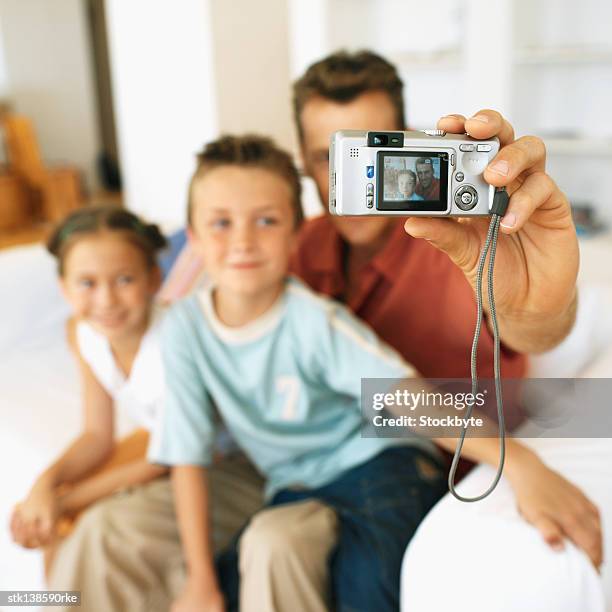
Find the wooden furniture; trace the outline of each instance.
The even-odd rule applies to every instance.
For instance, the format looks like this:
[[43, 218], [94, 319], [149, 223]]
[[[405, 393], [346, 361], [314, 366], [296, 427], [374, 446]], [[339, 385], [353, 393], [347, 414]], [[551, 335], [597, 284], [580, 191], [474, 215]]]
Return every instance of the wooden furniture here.
[[[60, 220], [71, 211], [83, 204], [83, 195], [79, 170], [73, 166], [47, 166], [43, 161], [32, 123], [29, 118], [14, 114], [8, 114], [3, 117], [2, 125], [4, 132], [6, 149], [9, 166], [9, 173], [22, 183], [27, 194], [30, 214], [36, 219], [55, 222]], [[9, 208], [14, 209], [18, 200], [13, 200]]]
[[23, 228], [31, 225], [33, 218], [33, 212], [30, 205], [29, 191], [23, 181], [13, 174], [5, 173], [0, 173], [0, 232]]

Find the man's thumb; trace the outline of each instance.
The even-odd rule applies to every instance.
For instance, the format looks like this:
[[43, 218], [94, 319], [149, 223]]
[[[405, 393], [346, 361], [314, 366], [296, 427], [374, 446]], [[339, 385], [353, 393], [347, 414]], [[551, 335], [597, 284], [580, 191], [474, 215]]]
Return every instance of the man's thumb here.
[[411, 217], [405, 223], [405, 231], [415, 238], [425, 239], [437, 248], [446, 253], [457, 266], [467, 275], [472, 274], [477, 267], [480, 249], [480, 242], [477, 229], [470, 223], [460, 223], [452, 219], [448, 219], [417, 217]]

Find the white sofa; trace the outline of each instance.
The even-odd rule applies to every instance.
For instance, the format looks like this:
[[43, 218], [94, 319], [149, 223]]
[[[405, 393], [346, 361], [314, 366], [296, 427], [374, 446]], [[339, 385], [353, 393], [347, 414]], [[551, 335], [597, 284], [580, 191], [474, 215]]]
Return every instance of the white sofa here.
[[[69, 311], [62, 298], [56, 278], [55, 261], [38, 245], [0, 251], [0, 283], [2, 299], [0, 303], [0, 454], [2, 493], [0, 505], [0, 590], [27, 590], [44, 588], [42, 561], [39, 552], [25, 550], [13, 543], [7, 527], [12, 506], [24, 497], [36, 476], [76, 434], [80, 426], [81, 415], [77, 368], [65, 341], [64, 327]], [[129, 423], [121, 422], [117, 427], [122, 431], [129, 429]]]
[[[65, 343], [63, 324], [68, 314], [55, 281], [54, 262], [39, 245], [0, 252], [0, 286], [2, 290], [0, 340], [0, 456], [3, 490], [0, 506], [0, 590], [44, 588], [40, 555], [12, 544], [6, 527], [12, 506], [25, 495], [34, 477], [77, 431], [80, 423], [79, 392], [75, 366]], [[590, 567], [583, 554], [569, 546], [564, 553], [554, 553], [542, 544], [538, 534], [517, 516], [510, 491], [503, 481], [493, 497], [477, 505], [462, 505], [447, 496], [430, 513], [406, 554], [403, 581], [403, 611], [416, 612], [444, 610], [502, 612], [518, 610], [601, 612], [604, 598], [612, 611], [612, 575], [607, 564], [601, 578]], [[608, 525], [612, 524], [612, 450], [608, 441], [531, 440], [545, 459], [581, 486], [603, 509], [607, 549], [612, 550]], [[604, 356], [605, 348], [612, 346], [612, 326], [593, 335], [593, 312], [605, 307], [612, 314], [610, 289], [584, 289], [581, 301], [580, 322], [571, 337], [553, 354], [540, 358], [540, 365], [556, 375], [568, 376], [572, 374], [558, 364], [576, 364], [594, 376], [609, 376], [612, 371], [612, 355]], [[480, 490], [492, 475], [488, 468], [478, 467], [461, 486]], [[130, 424], [120, 422], [119, 429], [126, 432]], [[565, 607], [556, 602], [562, 593]], [[529, 604], [540, 597], [538, 606]]]
[[[555, 552], [545, 543], [537, 530], [526, 523], [517, 511], [512, 490], [504, 478], [491, 496], [478, 503], [461, 503], [448, 494], [433, 508], [421, 525], [407, 550], [402, 567], [402, 612], [513, 612], [521, 610], [532, 612], [612, 612], [612, 564], [608, 558], [612, 553], [612, 438], [545, 438], [522, 438], [548, 464], [582, 489], [600, 507], [604, 537], [604, 564], [599, 575], [584, 553], [567, 541], [563, 551]], [[612, 244], [607, 238], [583, 243], [580, 298], [576, 325], [569, 337], [553, 351], [530, 360], [530, 376], [537, 378], [612, 378], [612, 271], [608, 264], [612, 257]], [[478, 466], [459, 486], [460, 493], [470, 496], [484, 491], [493, 478], [494, 470], [487, 466]]]

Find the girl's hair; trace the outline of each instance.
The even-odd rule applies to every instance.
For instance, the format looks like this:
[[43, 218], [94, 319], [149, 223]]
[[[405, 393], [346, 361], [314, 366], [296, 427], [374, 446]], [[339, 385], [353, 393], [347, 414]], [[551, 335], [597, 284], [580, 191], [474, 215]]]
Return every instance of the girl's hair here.
[[275, 174], [287, 182], [291, 190], [295, 227], [299, 227], [303, 219], [303, 212], [301, 202], [301, 185], [299, 173], [290, 154], [278, 147], [271, 138], [251, 134], [241, 136], [225, 135], [214, 141], [207, 144], [197, 156], [196, 168], [189, 185], [187, 214], [188, 225], [192, 227], [193, 217], [193, 200], [192, 193], [195, 182], [214, 169], [223, 166], [263, 169]]
[[144, 223], [139, 217], [124, 209], [113, 205], [102, 205], [79, 209], [68, 216], [55, 228], [47, 242], [47, 250], [58, 259], [58, 273], [63, 276], [65, 259], [68, 250], [81, 238], [103, 232], [115, 232], [120, 233], [131, 243], [140, 249], [145, 257], [148, 266], [152, 267], [157, 264], [156, 257], [158, 251], [166, 247], [167, 242], [157, 225]]

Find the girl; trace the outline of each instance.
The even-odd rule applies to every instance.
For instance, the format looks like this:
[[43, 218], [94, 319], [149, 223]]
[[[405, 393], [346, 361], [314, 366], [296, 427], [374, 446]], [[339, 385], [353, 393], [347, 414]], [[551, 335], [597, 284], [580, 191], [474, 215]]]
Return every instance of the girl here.
[[[45, 547], [45, 570], [49, 572], [56, 536], [66, 534], [76, 514], [95, 502], [124, 488], [138, 486], [164, 474], [166, 470], [149, 464], [145, 458], [148, 436], [162, 393], [162, 369], [156, 338], [160, 311], [152, 304], [161, 279], [155, 256], [167, 243], [156, 225], [145, 223], [128, 211], [112, 206], [100, 206], [78, 210], [65, 219], [50, 237], [46, 248], [57, 258], [61, 289], [74, 314], [67, 324], [68, 341], [79, 365], [83, 397], [83, 428], [79, 436], [36, 480], [25, 500], [16, 506], [10, 521], [14, 541], [28, 548]], [[119, 408], [125, 408], [140, 428], [123, 442], [116, 444], [114, 430]]]

